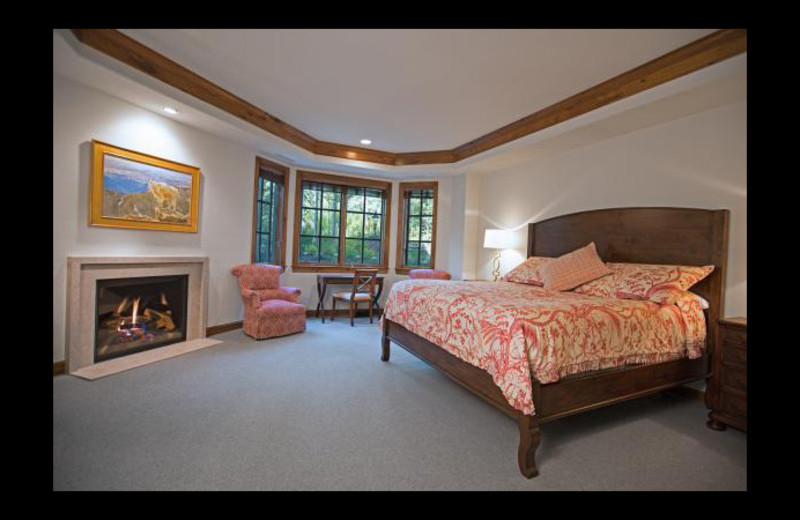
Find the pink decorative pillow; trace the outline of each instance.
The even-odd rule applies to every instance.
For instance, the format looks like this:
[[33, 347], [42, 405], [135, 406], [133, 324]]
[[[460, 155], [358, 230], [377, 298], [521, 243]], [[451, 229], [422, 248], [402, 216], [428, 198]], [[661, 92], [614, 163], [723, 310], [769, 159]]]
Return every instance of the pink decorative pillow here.
[[544, 288], [550, 290], [564, 291], [606, 275], [611, 274], [611, 270], [607, 268], [597, 253], [594, 241], [588, 245], [557, 258], [547, 263], [541, 267], [541, 273], [544, 283]]
[[540, 268], [553, 258], [545, 257], [532, 256], [524, 262], [506, 274], [503, 278], [504, 281], [519, 283], [523, 283], [542, 287], [544, 283], [540, 273]]
[[688, 289], [708, 276], [714, 269], [714, 265], [702, 266], [686, 266], [624, 263], [608, 263], [607, 266], [611, 271], [613, 275], [587, 283], [575, 288], [575, 292], [594, 296], [641, 300], [649, 300], [662, 305], [671, 305], [681, 298]]
[[628, 264], [621, 264], [605, 263], [606, 267], [611, 271], [611, 274], [596, 279], [580, 285], [575, 288], [574, 292], [591, 296], [606, 298], [616, 298], [616, 292], [621, 283], [620, 281], [622, 268], [619, 266]]

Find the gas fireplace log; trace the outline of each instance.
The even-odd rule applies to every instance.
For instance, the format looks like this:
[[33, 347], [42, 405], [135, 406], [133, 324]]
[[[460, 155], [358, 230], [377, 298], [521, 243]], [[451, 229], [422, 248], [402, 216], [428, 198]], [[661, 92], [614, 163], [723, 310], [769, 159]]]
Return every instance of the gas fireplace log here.
[[162, 313], [171, 314], [171, 311], [169, 306], [156, 301], [152, 302], [148, 302], [145, 308]]
[[157, 311], [150, 308], [144, 310], [143, 316], [149, 320], [155, 321], [155, 327], [160, 328], [170, 331], [174, 330], [176, 327], [172, 318], [169, 314], [162, 312]]

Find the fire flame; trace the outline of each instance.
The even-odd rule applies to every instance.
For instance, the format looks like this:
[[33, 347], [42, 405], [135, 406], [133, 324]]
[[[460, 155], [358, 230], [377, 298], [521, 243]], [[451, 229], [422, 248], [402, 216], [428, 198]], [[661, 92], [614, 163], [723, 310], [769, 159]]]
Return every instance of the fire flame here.
[[168, 302], [166, 298], [165, 293], [162, 292], [161, 295], [160, 303], [165, 306], [169, 305], [168, 304]]
[[140, 298], [136, 298], [133, 303], [133, 307], [132, 324], [136, 324], [138, 308]]
[[115, 310], [115, 314], [119, 316], [125, 308], [128, 302], [128, 297], [126, 296], [121, 303]]

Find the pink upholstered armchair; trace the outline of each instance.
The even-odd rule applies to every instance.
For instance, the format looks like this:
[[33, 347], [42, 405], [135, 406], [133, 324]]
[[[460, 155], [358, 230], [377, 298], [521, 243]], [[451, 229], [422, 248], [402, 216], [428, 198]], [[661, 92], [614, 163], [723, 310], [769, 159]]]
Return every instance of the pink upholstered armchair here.
[[244, 333], [256, 339], [262, 339], [281, 336], [306, 331], [306, 310], [304, 305], [299, 303], [300, 289], [280, 286], [280, 267], [264, 264], [236, 265], [231, 272], [237, 277], [244, 306], [244, 316], [243, 329]]
[[451, 280], [451, 275], [447, 272], [442, 270], [432, 269], [411, 269], [409, 272], [409, 279], [432, 279]]

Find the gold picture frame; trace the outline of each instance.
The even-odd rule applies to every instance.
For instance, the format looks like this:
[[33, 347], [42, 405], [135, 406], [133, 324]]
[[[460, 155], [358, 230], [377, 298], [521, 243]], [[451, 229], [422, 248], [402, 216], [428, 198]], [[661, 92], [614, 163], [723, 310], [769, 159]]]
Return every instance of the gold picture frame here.
[[89, 226], [95, 226], [160, 231], [197, 232], [198, 221], [200, 168], [194, 167], [92, 140], [89, 209]]

